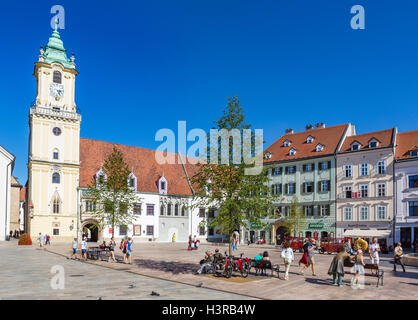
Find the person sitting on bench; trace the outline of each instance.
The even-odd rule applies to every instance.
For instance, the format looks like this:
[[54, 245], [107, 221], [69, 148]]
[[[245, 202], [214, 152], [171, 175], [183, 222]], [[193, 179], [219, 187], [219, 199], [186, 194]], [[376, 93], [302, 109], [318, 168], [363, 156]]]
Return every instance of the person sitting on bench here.
[[212, 269], [212, 265], [214, 258], [213, 254], [209, 251], [206, 251], [206, 254], [204, 259], [200, 261], [201, 266], [197, 272], [196, 270], [196, 274], [208, 273]]

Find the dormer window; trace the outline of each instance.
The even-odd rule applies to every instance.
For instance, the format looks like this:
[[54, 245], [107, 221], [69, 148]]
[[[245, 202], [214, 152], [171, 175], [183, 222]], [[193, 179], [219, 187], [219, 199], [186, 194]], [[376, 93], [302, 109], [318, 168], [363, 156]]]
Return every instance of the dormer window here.
[[135, 191], [137, 190], [137, 179], [133, 172], [131, 172], [128, 179], [129, 188]]
[[290, 157], [291, 156], [294, 156], [296, 153], [296, 151], [293, 147], [289, 152]]
[[410, 157], [417, 157], [418, 155], [418, 150], [412, 150], [414, 151], [410, 151]]
[[359, 149], [360, 145], [358, 144], [354, 144], [351, 146], [351, 150], [354, 151], [360, 150]]
[[164, 176], [161, 176], [160, 180], [159, 178], [157, 185], [158, 183], [158, 190], [160, 194], [167, 194], [167, 190], [168, 186], [167, 185], [167, 181]]
[[378, 147], [378, 141], [373, 139], [374, 140], [369, 141], [369, 148], [374, 148]]
[[313, 143], [314, 139], [312, 136], [308, 136], [307, 141], [306, 139], [306, 143], [311, 144]]
[[316, 152], [322, 152], [324, 148], [324, 146], [320, 144], [319, 143], [316, 147]]
[[264, 158], [268, 160], [269, 159], [271, 158], [271, 153], [270, 152], [266, 152]]
[[97, 184], [103, 184], [106, 180], [106, 175], [102, 168], [100, 168], [100, 169], [96, 174], [95, 179]]
[[285, 140], [284, 143], [284, 147], [289, 147], [291, 143], [289, 140]]

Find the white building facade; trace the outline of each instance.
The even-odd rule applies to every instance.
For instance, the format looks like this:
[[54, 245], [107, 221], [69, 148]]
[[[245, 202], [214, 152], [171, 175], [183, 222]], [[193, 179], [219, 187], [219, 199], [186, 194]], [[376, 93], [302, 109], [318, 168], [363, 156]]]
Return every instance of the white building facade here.
[[9, 236], [10, 228], [10, 219], [11, 197], [11, 177], [14, 165], [15, 156], [10, 153], [0, 145], [0, 241], [4, 241]]

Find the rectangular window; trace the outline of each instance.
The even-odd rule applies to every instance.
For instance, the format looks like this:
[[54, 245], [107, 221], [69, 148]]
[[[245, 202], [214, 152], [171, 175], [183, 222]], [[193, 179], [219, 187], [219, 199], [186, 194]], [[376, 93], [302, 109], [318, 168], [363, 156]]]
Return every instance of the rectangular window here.
[[286, 168], [286, 173], [289, 174], [295, 174], [296, 170], [296, 166], [289, 166], [287, 167]]
[[380, 174], [385, 174], [386, 172], [385, 161], [379, 161], [377, 164], [377, 173]]
[[351, 221], [352, 219], [352, 208], [350, 207], [345, 207], [344, 210], [344, 220], [347, 221]]
[[119, 235], [122, 236], [126, 236], [127, 234], [127, 227], [125, 226], [119, 226]]
[[409, 183], [409, 188], [418, 188], [418, 175], [412, 175], [414, 176], [410, 176], [408, 177]]
[[368, 185], [361, 185], [360, 188], [360, 193], [362, 198], [368, 197]]
[[204, 236], [205, 234], [205, 228], [203, 227], [199, 227], [199, 234], [200, 236]]
[[133, 225], [133, 235], [136, 236], [140, 236], [141, 234], [141, 225]]
[[272, 168], [272, 174], [273, 176], [277, 176], [281, 174], [281, 168], [279, 167], [276, 167]]
[[361, 207], [360, 210], [360, 220], [367, 220], [369, 219], [368, 214], [368, 207]]
[[136, 215], [141, 215], [141, 203], [137, 203], [134, 205], [133, 212]]
[[328, 180], [323, 180], [325, 181], [320, 181], [319, 184], [319, 191], [322, 192], [326, 192], [330, 191], [330, 181]]
[[209, 236], [213, 236], [214, 234], [214, 228], [210, 228], [208, 234]]
[[211, 218], [215, 218], [215, 210], [213, 209], [209, 209], [208, 213], [208, 217]]
[[331, 165], [331, 162], [329, 161], [325, 161], [327, 162], [320, 162], [319, 165], [319, 170], [326, 170], [330, 169]]
[[386, 218], [386, 207], [384, 206], [378, 206], [377, 209], [377, 219], [380, 220], [385, 220]]
[[154, 234], [154, 226], [152, 225], [147, 225], [146, 230], [146, 235], [149, 236], [153, 236]]
[[363, 163], [362, 165], [361, 163], [361, 167], [360, 170], [361, 176], [367, 176], [368, 174], [368, 165], [367, 163]]
[[86, 201], [86, 212], [92, 212], [96, 211], [96, 202], [92, 201]]
[[418, 201], [411, 201], [407, 204], [409, 204], [409, 216], [418, 216]]
[[313, 210], [313, 206], [304, 206], [304, 212], [306, 216], [313, 216], [314, 214]]
[[330, 205], [321, 205], [320, 208], [320, 212], [321, 216], [329, 216], [330, 214]]
[[205, 218], [205, 209], [204, 208], [200, 208], [199, 211], [199, 217], [201, 218]]
[[294, 183], [290, 183], [292, 184], [288, 184], [288, 187], [287, 194], [295, 194], [296, 184]]
[[313, 182], [306, 182], [308, 183], [304, 183], [304, 192], [307, 193], [312, 193], [314, 191]]
[[270, 187], [272, 187], [272, 195], [277, 195], [282, 193], [281, 188], [281, 184], [274, 184]]
[[386, 184], [378, 184], [377, 187], [377, 196], [380, 197], [384, 197], [386, 195], [385, 190], [386, 192], [385, 188], [386, 190]]
[[53, 234], [54, 236], [58, 236], [59, 234], [59, 229], [58, 228], [54, 228], [53, 230]]
[[58, 152], [53, 152], [53, 159], [58, 160], [59, 156], [58, 158]]
[[345, 177], [351, 177], [352, 175], [352, 166], [350, 165], [345, 165], [344, 171], [345, 173]]
[[344, 189], [344, 197], [347, 198], [352, 198], [352, 187], [350, 186], [345, 186]]
[[147, 204], [147, 216], [153, 216], [154, 214], [154, 204]]
[[304, 165], [303, 166], [303, 171], [306, 172], [312, 172], [313, 170], [313, 164], [306, 164]]

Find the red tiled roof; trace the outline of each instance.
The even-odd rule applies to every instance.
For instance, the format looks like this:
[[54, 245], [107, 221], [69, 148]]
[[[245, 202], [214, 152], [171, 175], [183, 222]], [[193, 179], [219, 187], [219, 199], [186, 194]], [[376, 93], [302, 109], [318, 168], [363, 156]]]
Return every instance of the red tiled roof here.
[[397, 143], [396, 152], [395, 156], [396, 160], [409, 158], [410, 156], [409, 151], [413, 151], [418, 149], [418, 130], [414, 131], [411, 131], [399, 133], [397, 135]]
[[[99, 170], [106, 158], [112, 151], [115, 145], [122, 153], [124, 160], [133, 171], [137, 179], [137, 190], [144, 192], [153, 192], [158, 193], [157, 181], [163, 174], [167, 181], [167, 188], [168, 194], [187, 195], [193, 195], [189, 186], [183, 166], [177, 159], [176, 154], [176, 164], [167, 164], [161, 165], [156, 162], [155, 157], [156, 151], [139, 147], [130, 146], [90, 139], [80, 138], [80, 187], [86, 187], [91, 183], [93, 178]], [[188, 164], [186, 166], [189, 170], [193, 169], [194, 165]]]
[[361, 144], [359, 150], [369, 149], [369, 141], [374, 138], [378, 140], [379, 144], [377, 148], [379, 148], [391, 146], [392, 142], [392, 139], [394, 128], [368, 133], [357, 135], [347, 137], [344, 142], [341, 148], [340, 152], [344, 152], [351, 151], [351, 145], [353, 142], [357, 142]]
[[[265, 163], [276, 161], [292, 160], [318, 156], [330, 155], [334, 153], [344, 133], [347, 128], [348, 124], [343, 124], [330, 127], [313, 129], [308, 130], [291, 134], [286, 134], [282, 136], [264, 151], [266, 152], [270, 152], [272, 158], [263, 160]], [[319, 143], [324, 146], [323, 151], [319, 152], [316, 151], [316, 147]], [[314, 138], [313, 142], [310, 144], [306, 142], [309, 135]], [[290, 157], [289, 152], [292, 148], [296, 150], [296, 154]], [[291, 142], [290, 146], [284, 148], [284, 143], [287, 139]]]

